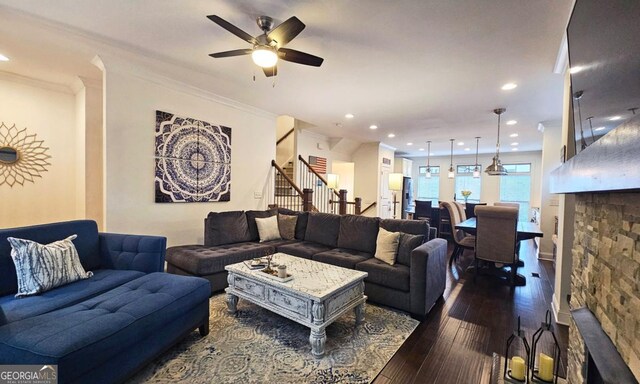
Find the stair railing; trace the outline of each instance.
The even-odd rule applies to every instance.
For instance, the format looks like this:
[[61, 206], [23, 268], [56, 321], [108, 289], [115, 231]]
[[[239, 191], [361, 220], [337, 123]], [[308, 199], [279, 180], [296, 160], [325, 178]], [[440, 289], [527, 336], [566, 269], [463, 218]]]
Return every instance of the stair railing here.
[[271, 164], [274, 169], [274, 198], [272, 206], [285, 208], [297, 211], [308, 211], [315, 210], [312, 203], [313, 197], [313, 190], [300, 188], [296, 184], [276, 162], [275, 160], [272, 160]]
[[313, 190], [313, 205], [319, 212], [330, 213], [339, 213], [335, 206], [340, 200], [340, 196], [339, 192], [328, 187], [326, 179], [320, 174], [300, 155], [298, 157], [298, 179], [300, 187]]

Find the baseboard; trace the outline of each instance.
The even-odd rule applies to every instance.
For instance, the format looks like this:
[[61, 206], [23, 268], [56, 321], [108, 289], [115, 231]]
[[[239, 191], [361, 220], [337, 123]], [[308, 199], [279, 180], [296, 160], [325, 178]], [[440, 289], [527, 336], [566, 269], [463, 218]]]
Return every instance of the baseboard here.
[[555, 322], [558, 324], [569, 326], [570, 324], [571, 316], [569, 312], [560, 309], [559, 303], [554, 292], [552, 299], [552, 303], [551, 304]]
[[539, 260], [554, 261], [553, 253], [547, 252], [539, 252], [538, 257]]

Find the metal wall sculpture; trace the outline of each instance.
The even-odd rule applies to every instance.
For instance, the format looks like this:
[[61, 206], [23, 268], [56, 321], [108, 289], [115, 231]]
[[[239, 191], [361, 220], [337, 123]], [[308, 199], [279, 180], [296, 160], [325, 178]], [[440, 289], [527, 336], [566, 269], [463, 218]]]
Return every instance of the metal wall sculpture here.
[[216, 126], [209, 123], [191, 118], [186, 118], [162, 111], [156, 111], [155, 140], [155, 201], [159, 203], [170, 202], [197, 202], [230, 201], [231, 145], [231, 128], [223, 126]]
[[43, 146], [43, 140], [36, 140], [36, 134], [28, 134], [26, 127], [20, 130], [14, 125], [7, 127], [3, 121], [0, 125], [0, 186], [5, 185], [12, 187], [17, 184], [22, 185], [27, 181], [34, 183], [36, 177], [42, 177], [41, 173], [47, 171], [47, 166], [51, 165], [48, 161], [51, 157], [47, 152], [49, 148]]

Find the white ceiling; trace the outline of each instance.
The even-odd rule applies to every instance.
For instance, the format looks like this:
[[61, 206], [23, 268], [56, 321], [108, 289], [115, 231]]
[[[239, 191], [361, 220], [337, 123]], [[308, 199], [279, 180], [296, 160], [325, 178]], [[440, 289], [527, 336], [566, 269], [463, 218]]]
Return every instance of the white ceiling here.
[[[343, 137], [360, 141], [381, 141], [411, 155], [424, 155], [425, 140], [433, 140], [432, 151], [437, 155], [448, 154], [450, 137], [466, 143], [456, 147], [456, 153], [464, 153], [465, 146], [475, 151], [474, 136], [481, 136], [480, 153], [495, 151], [496, 118], [492, 111], [495, 107], [507, 107], [503, 122], [514, 118], [519, 123], [513, 126], [502, 125], [502, 152], [511, 149], [509, 133], [518, 133], [519, 151], [540, 150], [543, 136], [537, 130], [538, 123], [558, 124], [562, 113], [563, 76], [552, 72], [573, 0], [516, 1], [512, 0], [391, 1], [387, 0], [218, 0], [212, 1], [176, 0], [0, 0], [0, 52], [12, 58], [9, 63], [0, 63], [0, 70], [60, 83], [70, 83], [75, 75], [98, 77], [100, 73], [88, 63], [106, 45], [122, 47], [185, 68], [183, 81], [188, 81], [215, 93], [276, 114], [288, 114], [313, 125], [313, 130], [332, 137]], [[325, 62], [319, 69], [281, 61], [275, 82], [264, 77], [247, 56], [221, 59], [209, 58], [208, 53], [250, 47], [246, 43], [207, 19], [208, 14], [216, 14], [253, 35], [261, 32], [253, 19], [263, 14], [273, 17], [278, 24], [294, 14], [308, 26], [288, 47], [323, 57]], [[100, 40], [102, 45], [75, 46], [56, 38], [52, 30]], [[519, 86], [510, 92], [499, 89], [506, 82], [515, 82]], [[343, 118], [348, 111], [356, 116], [351, 121]], [[379, 129], [372, 131], [367, 127], [377, 124]], [[391, 131], [397, 136], [392, 139], [386, 137]], [[46, 28], [37, 27], [45, 20]]]

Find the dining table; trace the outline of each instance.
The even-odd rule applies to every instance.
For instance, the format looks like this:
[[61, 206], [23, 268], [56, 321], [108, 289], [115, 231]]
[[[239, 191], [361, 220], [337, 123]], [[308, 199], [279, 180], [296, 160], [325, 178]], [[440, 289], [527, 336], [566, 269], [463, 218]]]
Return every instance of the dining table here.
[[[518, 221], [517, 226], [517, 233], [516, 237], [518, 242], [518, 250], [519, 248], [519, 242], [536, 238], [537, 237], [543, 237], [544, 234], [536, 223], [527, 221]], [[476, 217], [473, 217], [459, 223], [454, 227], [472, 235], [476, 235], [477, 229], [477, 224]], [[526, 285], [526, 279], [522, 274], [517, 274], [516, 278], [515, 285], [520, 286]], [[508, 277], [508, 274], [501, 268], [495, 268], [491, 274], [501, 277]], [[518, 266], [523, 267], [525, 263], [521, 260], [519, 260]], [[473, 269], [473, 266], [469, 267]]]

